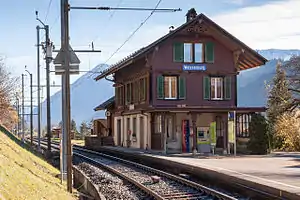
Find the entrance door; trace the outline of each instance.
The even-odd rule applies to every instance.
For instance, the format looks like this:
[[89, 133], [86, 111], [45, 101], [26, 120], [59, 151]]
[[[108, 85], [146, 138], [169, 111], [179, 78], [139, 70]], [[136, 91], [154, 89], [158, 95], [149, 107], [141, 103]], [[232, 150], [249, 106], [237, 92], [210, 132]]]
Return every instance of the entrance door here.
[[142, 117], [140, 117], [140, 131], [139, 129], [140, 135], [140, 148], [144, 148], [144, 118]]
[[120, 146], [121, 146], [121, 121], [119, 118], [117, 121], [117, 145]]

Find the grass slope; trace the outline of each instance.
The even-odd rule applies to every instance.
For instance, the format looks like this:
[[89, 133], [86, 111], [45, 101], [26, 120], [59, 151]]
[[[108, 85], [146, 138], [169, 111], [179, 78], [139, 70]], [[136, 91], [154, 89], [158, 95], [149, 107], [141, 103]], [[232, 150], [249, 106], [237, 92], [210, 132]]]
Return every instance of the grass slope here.
[[9, 199], [15, 199], [22, 200], [33, 199], [66, 200], [77, 199], [76, 197], [70, 194], [65, 190], [65, 186], [60, 184], [60, 180], [54, 176], [60, 173], [59, 171], [43, 160], [18, 145], [10, 138], [2, 132], [0, 130], [0, 198]]

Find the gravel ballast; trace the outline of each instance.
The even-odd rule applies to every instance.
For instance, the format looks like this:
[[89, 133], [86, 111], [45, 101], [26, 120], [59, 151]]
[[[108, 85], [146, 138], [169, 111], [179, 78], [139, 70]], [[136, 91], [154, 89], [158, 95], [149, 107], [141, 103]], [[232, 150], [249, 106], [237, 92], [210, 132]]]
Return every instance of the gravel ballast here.
[[111, 199], [120, 200], [120, 199], [127, 200], [131, 200], [148, 199], [146, 194], [133, 185], [124, 181], [118, 177], [100, 169], [99, 168], [87, 163], [81, 163], [77, 165], [79, 169], [83, 171], [87, 177], [89, 177], [93, 184], [97, 185], [99, 189], [99, 190], [107, 199]]

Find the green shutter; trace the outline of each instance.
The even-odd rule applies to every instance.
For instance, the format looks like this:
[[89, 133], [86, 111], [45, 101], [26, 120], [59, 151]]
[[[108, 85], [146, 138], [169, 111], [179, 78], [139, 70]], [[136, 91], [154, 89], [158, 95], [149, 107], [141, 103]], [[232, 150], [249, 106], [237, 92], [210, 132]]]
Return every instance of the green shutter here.
[[225, 89], [224, 92], [225, 90], [225, 95], [224, 95], [226, 100], [230, 100], [231, 98], [231, 78], [229, 75], [228, 77], [225, 77], [224, 81], [224, 85]]
[[210, 77], [206, 76], [205, 76], [203, 80], [203, 95], [204, 99], [209, 100], [210, 98]]
[[205, 62], [212, 63], [214, 62], [214, 43], [212, 42], [207, 42], [205, 45]]
[[185, 99], [186, 97], [186, 82], [185, 77], [179, 77], [179, 99]]
[[174, 43], [173, 46], [173, 58], [174, 62], [183, 62], [184, 58], [184, 44], [182, 43]]
[[160, 76], [157, 77], [157, 98], [159, 99], [163, 99], [164, 97], [164, 77], [160, 75]]

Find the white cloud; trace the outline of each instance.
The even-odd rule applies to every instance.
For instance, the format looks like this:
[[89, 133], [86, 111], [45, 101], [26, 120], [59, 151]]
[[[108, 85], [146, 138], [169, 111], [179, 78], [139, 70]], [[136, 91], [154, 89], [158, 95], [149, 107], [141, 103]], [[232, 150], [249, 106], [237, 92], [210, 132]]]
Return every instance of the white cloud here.
[[287, 1], [274, 2], [260, 6], [242, 8], [229, 13], [221, 14], [210, 18], [235, 36], [253, 48], [260, 49], [275, 48], [288, 49], [295, 48], [300, 49], [300, 14], [298, 10], [300, 7], [300, 0], [289, 0]]

